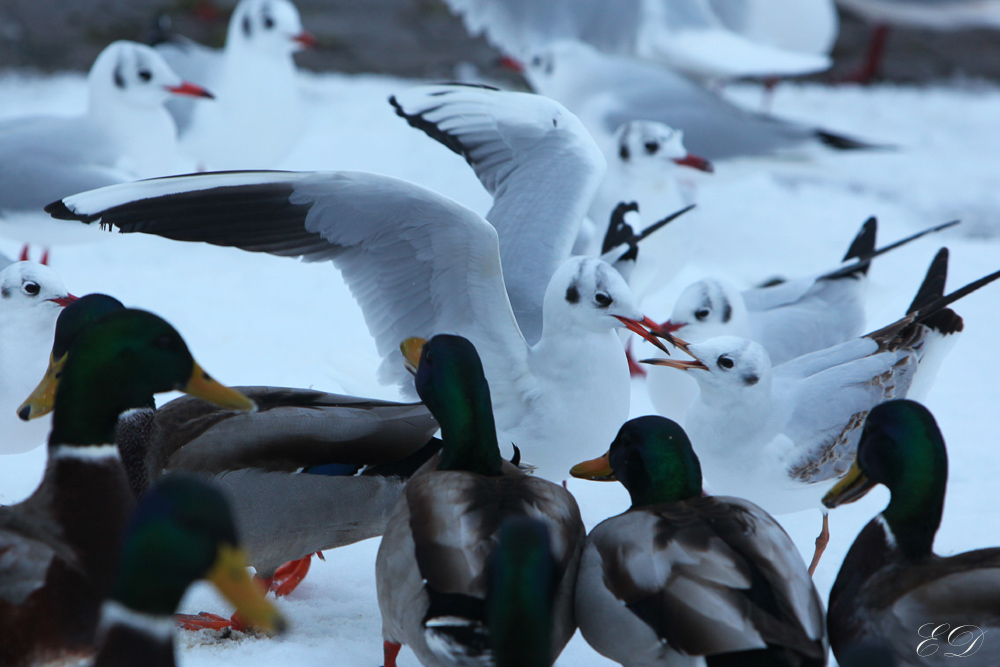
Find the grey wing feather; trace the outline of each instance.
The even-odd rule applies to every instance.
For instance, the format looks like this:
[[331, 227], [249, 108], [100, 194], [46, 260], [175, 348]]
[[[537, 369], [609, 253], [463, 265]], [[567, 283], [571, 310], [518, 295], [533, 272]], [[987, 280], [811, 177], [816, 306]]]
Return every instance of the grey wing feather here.
[[496, 199], [486, 218], [497, 230], [506, 286], [517, 322], [527, 342], [532, 345], [541, 337], [543, 297], [550, 278], [570, 254], [582, 220], [604, 176], [607, 165], [602, 153], [580, 121], [560, 104], [543, 96], [463, 86], [419, 86], [391, 98], [400, 116], [465, 157], [484, 186]]
[[294, 471], [304, 467], [332, 462], [363, 465], [373, 465], [401, 460], [424, 445], [438, 429], [437, 423], [422, 404], [403, 404], [313, 391], [266, 387], [237, 387], [258, 405], [258, 410], [250, 414], [227, 411], [191, 397], [182, 397], [164, 405], [156, 413], [147, 446], [146, 462], [154, 476], [164, 469], [179, 469], [215, 473], [243, 468]]
[[225, 473], [214, 477], [230, 499], [239, 533], [250, 562], [261, 576], [270, 576], [279, 565], [315, 552], [345, 545], [382, 534], [391, 511], [403, 490], [406, 480], [400, 477], [332, 476], [276, 472], [248, 469]]
[[62, 532], [59, 526], [44, 509], [47, 505], [47, 498], [39, 496], [37, 492], [19, 505], [0, 507], [0, 599], [15, 605], [21, 604], [34, 592], [45, 584], [49, 567], [54, 558], [58, 558], [71, 568], [81, 568], [75, 551], [63, 541]]

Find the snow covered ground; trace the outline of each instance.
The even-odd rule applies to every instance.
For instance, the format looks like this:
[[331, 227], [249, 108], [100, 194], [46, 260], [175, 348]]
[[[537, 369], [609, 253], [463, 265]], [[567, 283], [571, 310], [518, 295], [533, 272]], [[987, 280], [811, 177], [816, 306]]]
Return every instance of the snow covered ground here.
[[[861, 88], [785, 84], [778, 89], [773, 111], [890, 146], [887, 150], [845, 153], [817, 150], [804, 157], [717, 165], [714, 176], [690, 175], [700, 208], [674, 224], [691, 226], [690, 262], [673, 282], [645, 299], [648, 315], [666, 320], [673, 296], [688, 282], [712, 273], [748, 285], [777, 274], [796, 277], [834, 267], [862, 220], [878, 215], [881, 239], [888, 241], [933, 224], [960, 217], [964, 225], [877, 260], [871, 271], [869, 326], [874, 329], [901, 316], [937, 248], [946, 244], [951, 251], [951, 289], [1000, 268], [1000, 135], [995, 130], [1000, 113], [1000, 89], [983, 85]], [[181, 331], [200, 364], [226, 383], [300, 386], [392, 399], [396, 390], [376, 383], [377, 354], [355, 303], [333, 267], [137, 235], [108, 237], [97, 243], [54, 247], [51, 261], [73, 293], [105, 292], [164, 316]], [[997, 405], [1000, 370], [995, 333], [1000, 327], [1000, 286], [991, 285], [957, 305], [967, 330], [947, 361], [928, 400], [950, 446], [950, 485], [936, 551], [947, 554], [1000, 543], [995, 471], [1000, 469]], [[485, 214], [491, 201], [463, 160], [394, 116], [386, 97], [415, 82], [374, 76], [313, 75], [305, 81], [311, 109], [304, 139], [281, 166], [288, 169], [348, 169], [374, 171], [422, 183]], [[371, 667], [381, 664], [381, 636], [374, 581], [375, 539], [327, 553], [298, 590], [278, 603], [291, 621], [291, 632], [278, 639], [217, 640], [204, 634], [185, 633], [180, 664], [257, 666], [330, 664]], [[77, 74], [40, 79], [0, 76], [0, 118], [60, 109], [69, 114], [83, 109], [85, 87]], [[814, 579], [824, 599], [855, 534], [886, 503], [887, 493], [880, 488], [861, 501], [831, 514], [832, 541]], [[15, 502], [37, 485], [44, 458], [44, 447], [23, 455], [0, 457], [0, 502]], [[627, 496], [619, 485], [572, 481], [569, 487], [580, 501], [588, 527], [626, 508]], [[817, 510], [779, 518], [808, 560], [820, 523]], [[577, 635], [556, 664], [580, 666], [609, 664]], [[186, 598], [183, 610], [228, 613], [225, 603], [201, 585]], [[643, 381], [633, 383], [633, 417], [651, 412]], [[726, 93], [753, 107], [760, 103], [760, 89], [739, 85]], [[0, 252], [17, 253], [20, 244], [0, 239]], [[416, 665], [415, 657], [404, 648], [399, 664]], [[603, 452], [580, 451], [581, 460]]]

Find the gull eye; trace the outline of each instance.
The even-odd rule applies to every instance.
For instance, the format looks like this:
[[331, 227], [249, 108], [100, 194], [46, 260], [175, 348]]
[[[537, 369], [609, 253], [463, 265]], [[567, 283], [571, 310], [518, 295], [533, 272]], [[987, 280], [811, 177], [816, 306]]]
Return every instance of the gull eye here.
[[40, 286], [37, 282], [31, 281], [27, 281], [22, 284], [22, 291], [26, 294], [30, 296], [37, 296], [40, 292]]
[[273, 29], [275, 25], [275, 22], [273, 18], [269, 16], [265, 16], [263, 20], [263, 24], [266, 29]]
[[604, 292], [597, 292], [594, 298], [597, 305], [601, 308], [607, 308], [614, 302], [611, 296]]
[[620, 145], [619, 155], [621, 159], [626, 161], [630, 159], [630, 151], [627, 145]]
[[531, 61], [531, 65], [535, 67], [537, 67], [541, 66], [542, 62], [542, 60], [540, 56], [534, 56]]
[[695, 311], [695, 318], [699, 321], [704, 321], [708, 318], [711, 313], [710, 309], [706, 308], [702, 308]]
[[152, 74], [150, 70], [146, 69], [141, 69], [138, 73], [138, 77], [144, 82], [149, 82], [152, 78]]
[[718, 358], [717, 363], [718, 367], [723, 369], [728, 370], [733, 368], [735, 364], [734, 360], [728, 355], [722, 355]]
[[644, 148], [647, 154], [653, 155], [659, 150], [660, 146], [659, 142], [653, 141], [648, 141], [644, 143]]

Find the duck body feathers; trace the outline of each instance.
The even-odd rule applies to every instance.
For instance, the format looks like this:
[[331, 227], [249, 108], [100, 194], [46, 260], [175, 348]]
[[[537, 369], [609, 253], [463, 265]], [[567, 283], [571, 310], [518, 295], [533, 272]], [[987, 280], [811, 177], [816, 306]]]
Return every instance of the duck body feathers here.
[[[247, 555], [259, 576], [270, 576], [279, 565], [321, 551], [380, 535], [408, 477], [440, 444], [428, 443], [439, 426], [422, 403], [403, 404], [307, 390], [272, 387], [238, 387], [257, 404], [256, 412], [239, 414], [184, 395], [154, 411], [150, 409], [132, 411], [119, 420], [116, 438], [134, 491], [139, 496], [167, 470], [185, 470], [214, 478], [227, 494]], [[333, 462], [371, 466], [361, 476], [335, 476], [299, 474], [301, 469]]]
[[523, 473], [507, 462], [502, 475], [490, 476], [460, 471], [438, 471], [439, 457], [435, 456], [410, 480], [389, 519], [376, 562], [379, 605], [383, 621], [383, 637], [388, 641], [410, 645], [423, 665], [438, 666], [492, 664], [484, 618], [489, 559], [496, 542], [496, 533], [504, 519], [518, 515], [537, 518], [548, 526], [558, 573], [558, 582], [554, 608], [553, 657], [559, 654], [576, 629], [572, 605], [574, 583], [585, 531], [576, 502], [563, 487]]
[[808, 665], [824, 665], [826, 652], [822, 605], [793, 543], [773, 518], [748, 501], [727, 497], [703, 497], [677, 502], [635, 508], [599, 523], [586, 540], [576, 591], [576, 617], [585, 638], [599, 653], [626, 666], [666, 666], [731, 664]]
[[[900, 665], [942, 664], [952, 659], [944, 657], [947, 652], [961, 655], [962, 663], [975, 667], [995, 666], [1000, 658], [1000, 647], [991, 646], [990, 636], [1000, 633], [1000, 548], [981, 549], [943, 558], [932, 554], [916, 559], [906, 558], [894, 546], [895, 539], [880, 515], [872, 520], [859, 535], [844, 561], [830, 595], [828, 626], [831, 644], [838, 659], [850, 646], [877, 639], [888, 644]], [[954, 634], [955, 644], [949, 644], [948, 634], [964, 626], [971, 634], [963, 638]], [[933, 636], [923, 647], [923, 655], [917, 655], [917, 647]], [[972, 645], [981, 632], [986, 634], [978, 642], [978, 648]]]
[[124, 524], [134, 504], [120, 461], [114, 456], [93, 459], [54, 456], [50, 447], [50, 459], [42, 483], [33, 495], [20, 504], [0, 509], [0, 629], [0, 665], [15, 667], [76, 655], [87, 656], [92, 649], [102, 601], [110, 589]]

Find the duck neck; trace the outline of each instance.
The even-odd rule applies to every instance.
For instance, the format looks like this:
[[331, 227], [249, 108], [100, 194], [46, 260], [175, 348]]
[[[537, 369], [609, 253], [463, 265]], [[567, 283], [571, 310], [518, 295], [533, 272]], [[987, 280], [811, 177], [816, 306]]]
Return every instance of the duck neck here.
[[460, 470], [487, 475], [501, 475], [502, 461], [496, 435], [496, 430], [490, 398], [488, 392], [473, 392], [459, 400], [447, 401], [448, 406], [442, 415], [440, 410], [435, 412], [441, 427], [443, 445], [438, 470]]
[[902, 494], [894, 489], [890, 503], [881, 515], [891, 535], [887, 536], [901, 554], [911, 559], [918, 559], [931, 555], [934, 538], [939, 527], [943, 510], [944, 494], [943, 478], [940, 484], [934, 483], [919, 487], [912, 487]]

